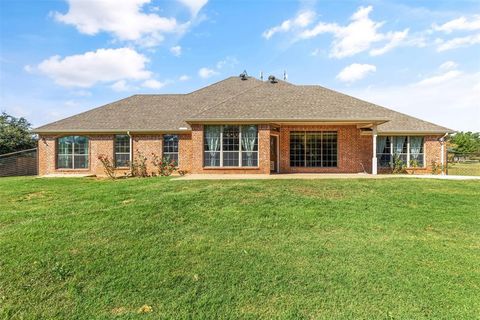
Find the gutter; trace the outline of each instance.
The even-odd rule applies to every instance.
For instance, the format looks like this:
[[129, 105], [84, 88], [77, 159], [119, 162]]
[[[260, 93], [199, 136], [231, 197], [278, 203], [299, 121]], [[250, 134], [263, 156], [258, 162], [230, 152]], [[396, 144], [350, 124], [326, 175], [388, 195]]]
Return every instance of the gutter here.
[[35, 129], [30, 132], [40, 134], [65, 134], [69, 133], [88, 134], [123, 134], [127, 131], [134, 133], [143, 134], [171, 133], [177, 133], [182, 134], [180, 133], [190, 132], [191, 130], [185, 127], [185, 129], [175, 129], [171, 130], [159, 129], [87, 129], [89, 130], [83, 129], [76, 129], [54, 130], [39, 130]]
[[218, 123], [230, 122], [247, 123], [263, 123], [274, 122], [278, 123], [280, 122], [285, 123], [308, 122], [324, 122], [328, 123], [331, 122], [360, 123], [367, 123], [372, 122], [377, 124], [381, 124], [390, 121], [390, 119], [383, 118], [367, 119], [335, 119], [329, 118], [325, 119], [317, 118], [319, 119], [313, 118], [301, 119], [289, 118], [285, 119], [277, 118], [245, 118], [241, 119], [235, 118], [191, 118], [184, 121], [190, 123], [203, 123], [207, 122]]

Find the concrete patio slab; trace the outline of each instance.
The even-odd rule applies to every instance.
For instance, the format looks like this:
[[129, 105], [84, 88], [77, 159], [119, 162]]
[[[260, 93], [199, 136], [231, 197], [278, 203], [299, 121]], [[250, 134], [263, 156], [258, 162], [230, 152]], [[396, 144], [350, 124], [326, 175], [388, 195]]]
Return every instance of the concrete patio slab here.
[[321, 173], [323, 174], [307, 173], [300, 173], [296, 174], [274, 174], [270, 175], [258, 174], [191, 174], [176, 178], [172, 180], [249, 180], [259, 179], [257, 180], [276, 179], [381, 179], [404, 178], [440, 179], [443, 180], [480, 180], [480, 177], [476, 176], [460, 176], [438, 175], [395, 175], [391, 174], [387, 175], [374, 175], [362, 173], [354, 174], [329, 174]]

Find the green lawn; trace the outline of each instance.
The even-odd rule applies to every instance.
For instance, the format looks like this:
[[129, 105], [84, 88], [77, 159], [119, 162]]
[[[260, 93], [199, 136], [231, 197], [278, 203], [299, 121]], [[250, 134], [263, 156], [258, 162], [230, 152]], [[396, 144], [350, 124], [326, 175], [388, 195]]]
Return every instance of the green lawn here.
[[448, 174], [451, 175], [459, 175], [480, 176], [480, 162], [473, 162], [469, 163], [449, 163], [448, 166]]
[[[119, 180], [4, 178], [0, 180], [0, 319], [342, 319], [480, 319], [480, 182], [413, 179], [343, 180], [174, 181], [164, 178]], [[153, 312], [140, 314], [136, 312], [144, 305], [151, 306]]]

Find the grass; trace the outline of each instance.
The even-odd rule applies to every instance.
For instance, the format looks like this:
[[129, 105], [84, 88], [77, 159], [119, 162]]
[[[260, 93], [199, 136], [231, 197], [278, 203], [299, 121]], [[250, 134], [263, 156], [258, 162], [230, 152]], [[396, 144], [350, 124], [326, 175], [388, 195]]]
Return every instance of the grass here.
[[164, 178], [118, 180], [6, 178], [0, 180], [0, 319], [362, 319], [479, 319], [480, 315], [480, 183], [476, 181], [450, 181], [415, 179], [341, 180], [174, 181]]
[[449, 163], [448, 168], [448, 174], [451, 175], [463, 175], [476, 176], [480, 176], [480, 162], [471, 162], [469, 163]]

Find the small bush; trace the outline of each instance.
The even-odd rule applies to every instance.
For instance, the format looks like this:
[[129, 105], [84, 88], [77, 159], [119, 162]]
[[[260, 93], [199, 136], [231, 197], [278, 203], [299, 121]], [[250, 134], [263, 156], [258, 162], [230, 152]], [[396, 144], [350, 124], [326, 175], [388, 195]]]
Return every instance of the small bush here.
[[158, 170], [158, 174], [161, 176], [170, 176], [173, 172], [177, 170], [176, 163], [174, 160], [170, 160], [166, 158], [160, 159], [156, 154], [152, 153], [152, 163]]
[[419, 163], [418, 160], [414, 159], [410, 160], [411, 173], [414, 174], [415, 174], [416, 169], [419, 167]]
[[406, 167], [404, 162], [398, 155], [394, 155], [392, 166], [392, 173], [395, 174], [401, 174], [406, 172], [405, 167]]
[[436, 161], [432, 160], [431, 163], [431, 174], [436, 175], [441, 174], [442, 170], [441, 165], [439, 165]]
[[147, 157], [141, 152], [137, 150], [135, 158], [131, 165], [131, 176], [136, 177], [148, 177], [147, 167], [146, 163], [147, 161]]
[[98, 160], [102, 163], [104, 170], [108, 177], [115, 180], [116, 176], [115, 168], [113, 160], [107, 156], [103, 154], [99, 154], [101, 155], [98, 155]]

